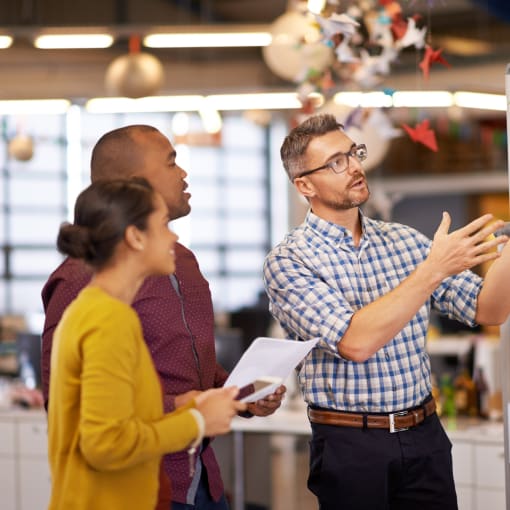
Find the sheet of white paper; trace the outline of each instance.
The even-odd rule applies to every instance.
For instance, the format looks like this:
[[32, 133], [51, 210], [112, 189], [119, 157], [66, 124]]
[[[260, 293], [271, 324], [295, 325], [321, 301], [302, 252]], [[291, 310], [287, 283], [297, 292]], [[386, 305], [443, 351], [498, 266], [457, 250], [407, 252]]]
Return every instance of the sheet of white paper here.
[[245, 402], [253, 402], [273, 392], [290, 375], [292, 371], [317, 343], [319, 338], [306, 341], [294, 341], [276, 338], [257, 337], [244, 353], [226, 381], [224, 386], [237, 386], [241, 388], [249, 384], [253, 384], [258, 381], [266, 381], [271, 383], [241, 400]]

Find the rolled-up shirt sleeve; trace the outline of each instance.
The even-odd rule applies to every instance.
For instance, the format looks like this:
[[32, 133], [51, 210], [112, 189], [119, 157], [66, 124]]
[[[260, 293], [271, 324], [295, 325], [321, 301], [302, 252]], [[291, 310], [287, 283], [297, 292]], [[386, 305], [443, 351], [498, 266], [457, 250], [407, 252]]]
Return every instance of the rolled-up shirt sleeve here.
[[337, 347], [350, 324], [354, 311], [343, 295], [322, 280], [320, 274], [313, 272], [296, 258], [286, 249], [271, 253], [266, 259], [264, 265], [264, 280], [266, 291], [270, 299], [270, 311], [288, 333], [293, 333], [297, 338], [306, 339], [321, 337], [318, 347], [326, 348], [335, 356], [339, 356]]

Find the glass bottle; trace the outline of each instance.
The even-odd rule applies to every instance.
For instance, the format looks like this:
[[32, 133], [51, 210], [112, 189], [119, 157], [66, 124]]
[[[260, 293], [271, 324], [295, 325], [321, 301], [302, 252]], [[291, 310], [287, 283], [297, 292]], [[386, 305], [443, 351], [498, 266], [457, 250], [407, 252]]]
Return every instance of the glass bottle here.
[[474, 381], [476, 392], [477, 415], [484, 418], [489, 418], [489, 386], [482, 367], [476, 367], [474, 375]]
[[478, 412], [477, 407], [475, 383], [471, 377], [467, 368], [463, 367], [455, 379], [454, 382], [455, 404], [458, 414], [462, 416], [477, 416]]

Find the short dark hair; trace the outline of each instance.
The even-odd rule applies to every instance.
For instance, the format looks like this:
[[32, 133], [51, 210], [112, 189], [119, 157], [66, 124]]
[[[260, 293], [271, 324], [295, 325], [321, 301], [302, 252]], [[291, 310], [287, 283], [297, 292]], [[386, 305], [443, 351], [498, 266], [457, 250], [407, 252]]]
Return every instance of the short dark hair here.
[[71, 257], [81, 259], [95, 269], [100, 269], [109, 262], [118, 243], [122, 240], [127, 227], [133, 225], [142, 230], [146, 230], [148, 217], [154, 210], [154, 190], [146, 179], [139, 177], [129, 179], [101, 180], [93, 183], [80, 193], [75, 204], [74, 217], [74, 223], [63, 223], [60, 228], [57, 239], [57, 247], [60, 252]]
[[302, 157], [305, 153], [310, 142], [316, 137], [321, 136], [330, 132], [343, 129], [343, 125], [339, 123], [334, 115], [330, 114], [319, 114], [310, 117], [290, 131], [284, 140], [280, 150], [281, 160], [290, 180], [293, 181], [296, 176], [306, 170], [303, 165]]
[[136, 135], [152, 132], [160, 133], [154, 126], [139, 124], [121, 127], [113, 130], [106, 133], [98, 140], [93, 149], [91, 157], [91, 181], [128, 178], [136, 175], [143, 163], [144, 152], [142, 140]]

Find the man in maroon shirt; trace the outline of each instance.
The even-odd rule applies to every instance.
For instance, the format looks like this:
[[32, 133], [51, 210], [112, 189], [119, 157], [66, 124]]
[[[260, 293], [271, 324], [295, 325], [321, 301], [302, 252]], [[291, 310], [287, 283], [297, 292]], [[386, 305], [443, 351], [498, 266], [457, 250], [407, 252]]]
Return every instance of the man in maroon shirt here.
[[[210, 388], [222, 386], [228, 374], [216, 361], [214, 338], [214, 317], [209, 285], [201, 273], [196, 258], [190, 250], [176, 243], [176, 273], [167, 277], [149, 277], [139, 291], [133, 305], [140, 317], [145, 338], [162, 382], [165, 412], [172, 411], [200, 392]], [[91, 181], [133, 176], [144, 176], [165, 199], [172, 220], [187, 215], [190, 211], [189, 199], [191, 195], [187, 192], [186, 172], [176, 164], [176, 152], [167, 138], [154, 127], [134, 125], [117, 129], [104, 135], [94, 147], [91, 162]], [[223, 510], [228, 509], [218, 464], [207, 439], [203, 444], [192, 476], [186, 451], [165, 456], [164, 465], [172, 485], [172, 509]], [[91, 278], [91, 271], [81, 262], [67, 258], [52, 274], [41, 291], [46, 316], [42, 341], [42, 377], [44, 398], [47, 405], [50, 374], [50, 358], [53, 334], [64, 310]], [[249, 406], [249, 413], [260, 416], [270, 415], [279, 407], [285, 391], [281, 386], [275, 393]]]

